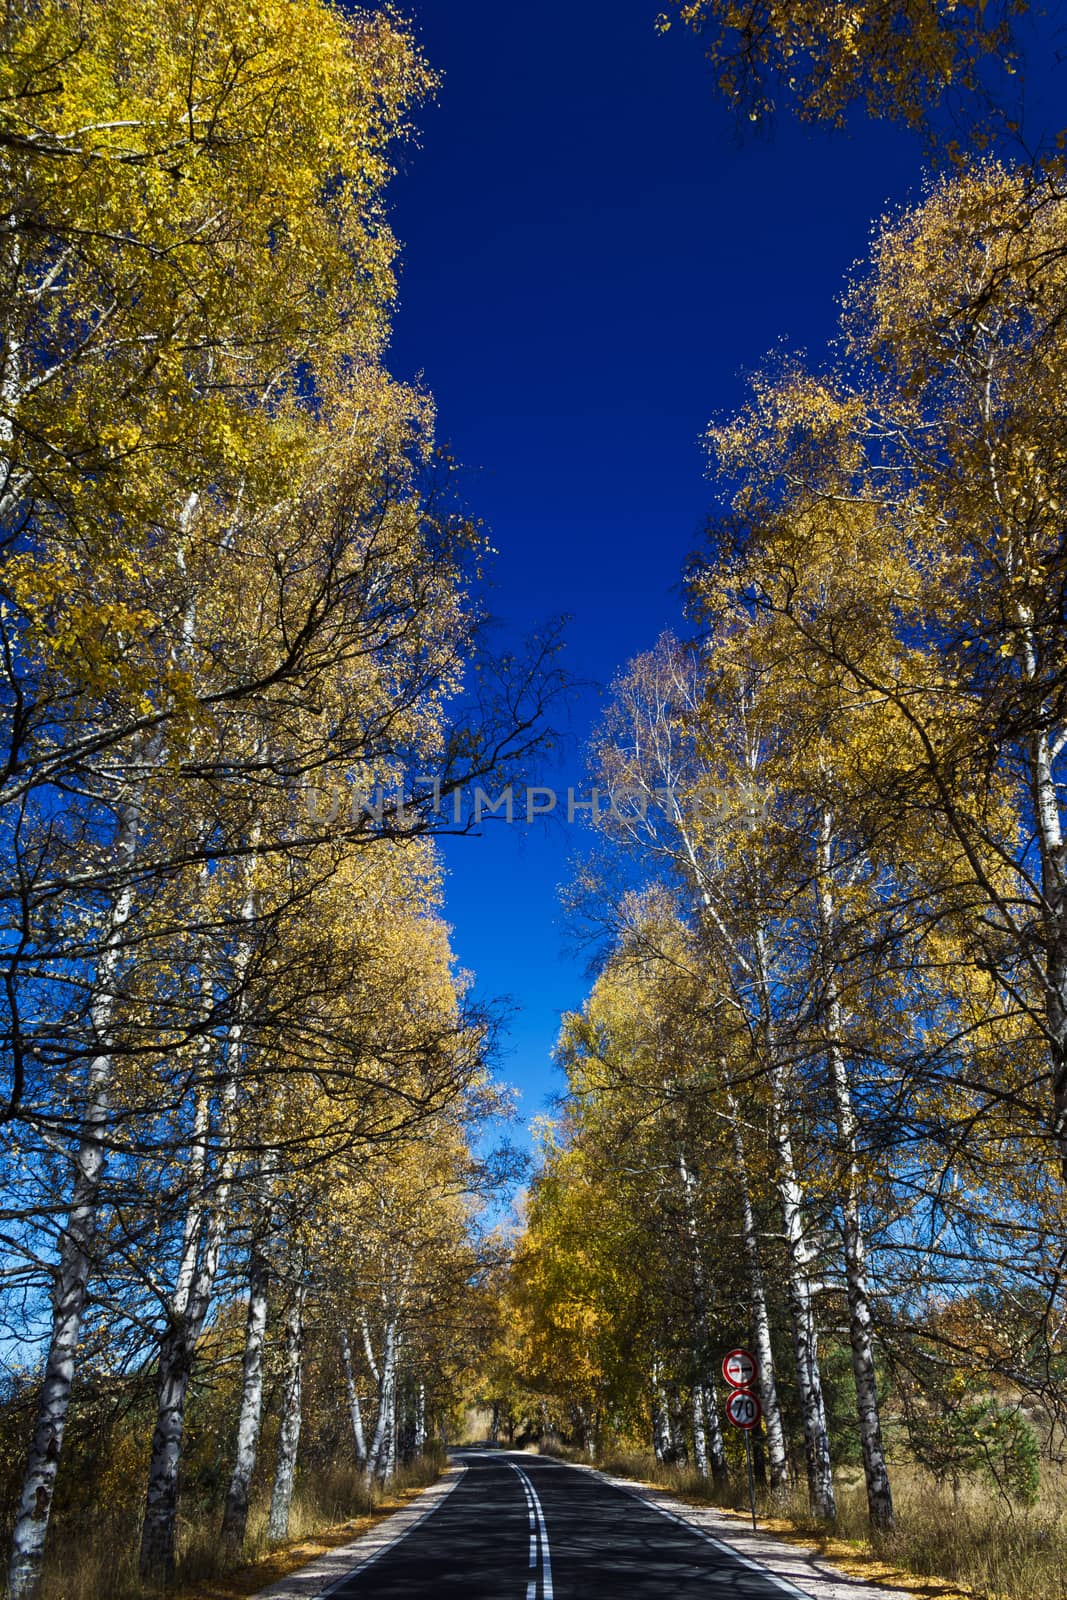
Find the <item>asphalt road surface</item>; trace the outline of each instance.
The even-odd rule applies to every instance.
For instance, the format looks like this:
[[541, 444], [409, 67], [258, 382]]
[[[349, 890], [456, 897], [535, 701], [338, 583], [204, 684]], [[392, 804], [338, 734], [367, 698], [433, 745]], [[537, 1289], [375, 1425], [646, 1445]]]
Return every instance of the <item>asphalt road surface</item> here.
[[780, 1600], [800, 1592], [628, 1494], [570, 1466], [527, 1454], [468, 1450], [455, 1452], [467, 1469], [443, 1503], [394, 1547], [328, 1591], [332, 1600], [474, 1600], [697, 1600]]

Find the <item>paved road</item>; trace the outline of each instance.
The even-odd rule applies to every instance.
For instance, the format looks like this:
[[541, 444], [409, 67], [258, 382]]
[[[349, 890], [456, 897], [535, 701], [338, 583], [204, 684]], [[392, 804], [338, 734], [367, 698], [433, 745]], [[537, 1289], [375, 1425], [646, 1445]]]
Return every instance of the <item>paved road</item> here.
[[460, 1451], [456, 1456], [468, 1468], [439, 1508], [383, 1555], [330, 1590], [331, 1600], [476, 1600], [702, 1600], [779, 1600], [800, 1592], [760, 1571], [633, 1497], [577, 1469], [544, 1458], [498, 1452]]

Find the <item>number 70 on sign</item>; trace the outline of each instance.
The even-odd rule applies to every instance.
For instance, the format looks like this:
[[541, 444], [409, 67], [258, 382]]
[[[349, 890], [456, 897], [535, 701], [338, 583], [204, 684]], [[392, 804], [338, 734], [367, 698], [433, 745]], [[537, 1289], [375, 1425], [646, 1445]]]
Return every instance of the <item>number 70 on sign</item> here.
[[722, 1368], [724, 1377], [731, 1388], [726, 1404], [727, 1419], [734, 1426], [740, 1429], [749, 1430], [757, 1426], [761, 1418], [762, 1410], [759, 1399], [751, 1391], [751, 1386], [758, 1378], [758, 1365], [751, 1353], [743, 1348], [734, 1348], [723, 1358]]
[[761, 1421], [762, 1409], [759, 1397], [746, 1390], [734, 1390], [729, 1395], [726, 1402], [726, 1417], [732, 1425], [743, 1430], [754, 1429]]

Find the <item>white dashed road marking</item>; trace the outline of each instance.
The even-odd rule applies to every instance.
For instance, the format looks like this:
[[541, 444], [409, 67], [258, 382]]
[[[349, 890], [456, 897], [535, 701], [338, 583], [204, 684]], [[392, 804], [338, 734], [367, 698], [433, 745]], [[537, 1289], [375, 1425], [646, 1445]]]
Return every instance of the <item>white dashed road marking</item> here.
[[[530, 1513], [531, 1526], [536, 1532], [531, 1536], [530, 1567], [536, 1567], [539, 1544], [540, 1556], [541, 1600], [553, 1600], [553, 1588], [550, 1551], [546, 1525], [540, 1500], [534, 1487], [526, 1472], [510, 1460], [507, 1464], [516, 1472], [523, 1485]], [[536, 1600], [537, 1585], [536, 1578], [527, 1585], [527, 1600]]]

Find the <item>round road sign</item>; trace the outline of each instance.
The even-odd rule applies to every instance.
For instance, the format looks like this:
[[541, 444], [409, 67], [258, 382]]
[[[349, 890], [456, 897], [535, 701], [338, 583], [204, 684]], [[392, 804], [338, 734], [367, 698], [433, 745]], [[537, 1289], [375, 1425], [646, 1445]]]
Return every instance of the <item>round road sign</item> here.
[[761, 1420], [762, 1408], [757, 1396], [744, 1389], [735, 1389], [729, 1395], [726, 1402], [726, 1414], [730, 1423], [739, 1429], [748, 1430], [756, 1427]]
[[748, 1388], [753, 1384], [758, 1374], [758, 1364], [750, 1352], [742, 1348], [738, 1348], [729, 1352], [723, 1359], [722, 1370], [726, 1382], [733, 1388]]

